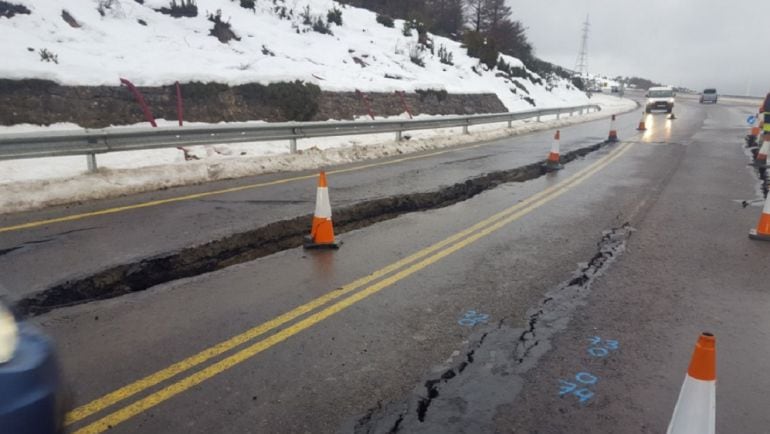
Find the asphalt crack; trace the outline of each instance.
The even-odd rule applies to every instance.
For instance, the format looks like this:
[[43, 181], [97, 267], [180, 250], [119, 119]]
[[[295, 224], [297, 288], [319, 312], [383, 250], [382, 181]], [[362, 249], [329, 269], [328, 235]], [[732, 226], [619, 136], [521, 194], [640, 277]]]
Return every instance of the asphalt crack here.
[[[751, 160], [749, 166], [753, 167], [756, 174], [759, 180], [759, 190], [760, 188], [762, 198], [766, 198], [770, 190], [770, 186], [768, 182], [767, 166], [759, 166], [757, 163], [757, 157], [760, 147], [760, 145], [753, 136], [747, 135], [745, 138], [745, 146], [747, 150], [747, 156], [750, 156]], [[749, 201], [743, 201], [742, 205], [744, 208], [749, 205]]]
[[[259, 258], [281, 251], [301, 246], [310, 226], [312, 213], [286, 220], [277, 221], [255, 229], [231, 235], [205, 243], [111, 267], [96, 273], [67, 280], [19, 300], [17, 309], [25, 315], [38, 315], [55, 309], [118, 296], [147, 289], [153, 286], [171, 281], [195, 276]], [[334, 214], [335, 232], [339, 234], [362, 228], [409, 213], [446, 207], [468, 199], [503, 184], [529, 181], [543, 176], [547, 173], [544, 160], [507, 170], [492, 172], [429, 192], [405, 194], [375, 199], [336, 209]], [[561, 161], [566, 164], [601, 148], [607, 142], [602, 142], [562, 154]]]
[[595, 253], [588, 262], [579, 264], [571, 278], [545, 294], [540, 303], [528, 311], [523, 328], [511, 328], [502, 321], [471, 341], [461, 360], [452, 362], [451, 366], [437, 368], [438, 375], [428, 377], [408, 398], [383, 406], [380, 402], [352, 425], [354, 433], [361, 434], [408, 432], [476, 432], [498, 432], [495, 421], [498, 410], [512, 404], [523, 387], [522, 375], [535, 366], [537, 362], [551, 347], [550, 341], [558, 333], [566, 329], [575, 310], [583, 305], [592, 285], [625, 250], [626, 244], [634, 229], [626, 222], [619, 227], [603, 232]]

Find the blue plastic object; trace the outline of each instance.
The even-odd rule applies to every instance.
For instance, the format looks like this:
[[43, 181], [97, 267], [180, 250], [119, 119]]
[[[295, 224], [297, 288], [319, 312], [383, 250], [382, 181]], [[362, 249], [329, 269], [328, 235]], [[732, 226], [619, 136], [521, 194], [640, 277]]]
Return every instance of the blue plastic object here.
[[60, 432], [64, 412], [62, 399], [64, 395], [56, 355], [51, 341], [35, 327], [23, 321], [19, 323], [19, 344], [13, 357], [9, 362], [0, 365], [0, 430], [4, 434], [44, 434]]

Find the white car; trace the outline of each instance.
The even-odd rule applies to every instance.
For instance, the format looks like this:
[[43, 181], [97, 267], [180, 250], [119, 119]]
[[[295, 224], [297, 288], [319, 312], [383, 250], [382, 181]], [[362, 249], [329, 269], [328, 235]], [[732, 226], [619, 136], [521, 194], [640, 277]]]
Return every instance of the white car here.
[[675, 93], [672, 87], [651, 87], [646, 94], [646, 113], [650, 113], [654, 110], [664, 110], [668, 113], [672, 113], [675, 100]]

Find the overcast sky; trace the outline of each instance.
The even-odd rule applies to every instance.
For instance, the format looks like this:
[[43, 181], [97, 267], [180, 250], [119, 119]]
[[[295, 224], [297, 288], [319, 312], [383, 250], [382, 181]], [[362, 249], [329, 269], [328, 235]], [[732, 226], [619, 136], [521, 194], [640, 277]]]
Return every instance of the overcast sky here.
[[716, 87], [720, 93], [744, 95], [749, 88], [750, 94], [763, 95], [770, 91], [770, 0], [506, 0], [515, 15], [528, 29], [528, 35], [540, 58], [574, 69], [580, 46], [582, 24], [589, 13], [591, 25], [588, 42], [588, 72], [610, 75], [639, 76], [668, 84], [689, 87], [700, 91], [705, 87]]

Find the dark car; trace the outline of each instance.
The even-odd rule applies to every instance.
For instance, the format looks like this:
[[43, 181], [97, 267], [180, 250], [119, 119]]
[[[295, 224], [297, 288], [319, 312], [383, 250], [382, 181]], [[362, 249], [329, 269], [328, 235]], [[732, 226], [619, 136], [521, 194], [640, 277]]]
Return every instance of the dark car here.
[[718, 98], [717, 91], [716, 89], [711, 88], [709, 89], [704, 89], [700, 96], [700, 103], [717, 103]]
[[66, 397], [54, 348], [51, 340], [33, 325], [22, 319], [12, 311], [8, 295], [0, 288], [0, 431], [4, 434], [42, 434], [62, 432]]

